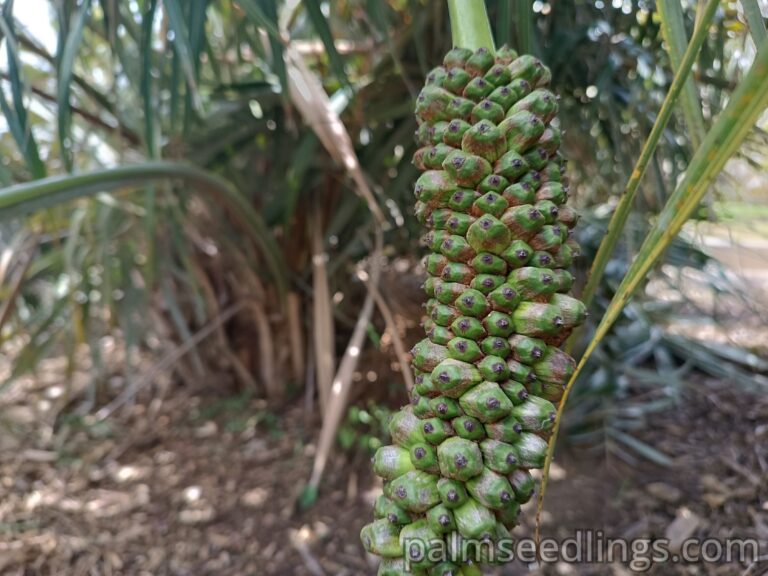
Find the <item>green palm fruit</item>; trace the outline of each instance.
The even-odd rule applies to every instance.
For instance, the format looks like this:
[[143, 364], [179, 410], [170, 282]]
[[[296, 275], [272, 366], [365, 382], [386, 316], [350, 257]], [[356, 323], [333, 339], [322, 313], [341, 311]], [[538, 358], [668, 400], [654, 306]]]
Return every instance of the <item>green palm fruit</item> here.
[[401, 531], [400, 527], [390, 522], [386, 519], [381, 519], [365, 526], [361, 531], [361, 540], [366, 550], [371, 553], [384, 557], [396, 558], [402, 555], [402, 550], [399, 537]]
[[449, 356], [454, 359], [466, 362], [472, 363], [480, 359], [483, 355], [478, 344], [473, 340], [467, 338], [457, 337], [448, 343], [447, 347]]
[[454, 149], [443, 143], [439, 143], [432, 146], [420, 148], [414, 155], [413, 164], [421, 170], [439, 170], [448, 154]]
[[487, 97], [494, 89], [494, 85], [481, 77], [475, 77], [467, 84], [462, 93], [463, 97], [471, 101], [477, 102]]
[[490, 214], [485, 214], [474, 222], [467, 231], [467, 240], [472, 248], [477, 252], [489, 252], [493, 254], [501, 254], [511, 241], [511, 233], [509, 229], [502, 221]]
[[469, 497], [465, 487], [464, 483], [459, 481], [448, 478], [440, 478], [437, 485], [438, 490], [441, 501], [444, 506], [452, 510], [462, 505], [467, 501]]
[[474, 277], [470, 283], [470, 288], [477, 290], [487, 295], [506, 281], [506, 277], [497, 275], [485, 274], [479, 274]]
[[549, 336], [555, 335], [566, 328], [559, 306], [544, 303], [530, 302], [521, 302], [513, 313], [513, 320], [516, 333], [534, 337]]
[[481, 439], [486, 436], [483, 424], [475, 418], [465, 415], [463, 415], [456, 418], [452, 421], [452, 424], [456, 433], [460, 438], [476, 441]]
[[473, 216], [454, 211], [448, 208], [434, 210], [427, 219], [426, 223], [436, 229], [448, 231], [451, 235], [465, 235], [469, 227], [475, 220]]
[[454, 432], [451, 423], [436, 417], [432, 417], [422, 421], [422, 430], [426, 439], [430, 444], [437, 445], [441, 444], [445, 439], [454, 435]]
[[443, 86], [447, 73], [446, 69], [442, 66], [438, 66], [430, 71], [427, 75], [425, 79], [425, 85], [430, 86], [435, 86], [439, 87]]
[[456, 336], [449, 329], [438, 325], [435, 325], [426, 330], [429, 340], [436, 344], [442, 345], [446, 345]]
[[472, 76], [462, 68], [456, 67], [450, 69], [446, 72], [442, 83], [442, 87], [457, 95], [461, 94], [466, 86], [472, 78]]
[[[537, 171], [540, 171], [544, 169], [548, 163], [549, 157], [546, 151], [539, 147], [534, 147], [522, 156], [530, 168]], [[440, 150], [435, 150], [434, 155], [429, 158], [433, 159], [440, 154]], [[436, 145], [433, 149], [437, 149]], [[432, 166], [427, 166], [428, 168]]]
[[512, 181], [516, 180], [521, 176], [528, 172], [529, 166], [523, 157], [517, 151], [510, 150], [498, 159], [494, 165], [494, 171]]
[[494, 382], [499, 382], [505, 380], [509, 377], [509, 372], [506, 363], [503, 358], [490, 355], [486, 355], [477, 365], [479, 371], [484, 380]]
[[501, 63], [496, 63], [485, 73], [484, 78], [490, 83], [497, 87], [503, 86], [509, 83], [512, 79], [511, 74], [507, 67]]
[[[495, 162], [506, 150], [506, 139], [499, 129], [493, 122], [492, 118], [484, 117], [478, 119], [476, 123], [465, 132], [461, 140], [461, 149], [468, 154], [479, 156], [491, 163]], [[481, 113], [491, 115], [496, 108], [503, 118], [503, 111], [499, 105], [484, 99], [475, 109], [480, 108]], [[478, 113], [473, 110], [473, 123]]]
[[[557, 162], [549, 161], [540, 171], [540, 175], [542, 183], [543, 184], [551, 182], [554, 183], [564, 183], [566, 180], [563, 170]], [[540, 147], [543, 151], [546, 148]]]
[[449, 208], [461, 212], [469, 209], [480, 194], [473, 190], [459, 189], [450, 196], [448, 203]]
[[560, 146], [561, 142], [561, 132], [559, 128], [549, 125], [546, 128], [537, 142], [537, 145], [545, 149], [549, 155], [556, 153]]
[[[547, 89], [552, 73], [536, 58], [503, 47], [496, 52], [453, 49], [430, 75], [416, 102], [418, 147], [413, 164], [422, 172], [415, 183], [416, 217], [427, 229], [423, 242], [430, 254], [423, 263], [429, 275], [424, 285], [426, 320], [422, 323], [428, 338], [414, 347], [412, 363], [416, 377], [412, 403], [396, 414], [390, 422], [392, 444], [374, 457], [374, 469], [384, 477], [384, 494], [375, 507], [376, 522], [365, 529], [366, 548], [392, 555], [381, 567], [380, 574], [404, 574], [404, 550], [392, 546], [395, 537], [423, 536], [441, 538], [452, 548], [452, 537], [487, 539], [489, 547], [517, 524], [520, 505], [530, 499], [536, 485], [528, 469], [542, 467], [557, 404], [574, 370], [574, 360], [557, 348], [586, 316], [586, 308], [570, 294], [574, 279], [569, 269], [580, 250], [571, 232], [579, 217], [568, 205], [568, 181], [565, 162], [559, 152], [562, 135], [557, 121], [558, 99]], [[414, 574], [460, 575], [466, 566], [446, 564], [414, 569]], [[489, 560], [487, 546], [477, 554], [479, 563]]]
[[[408, 553], [408, 542], [416, 541], [422, 543], [425, 547], [440, 537], [440, 533], [432, 529], [431, 525], [426, 518], [413, 522], [403, 527], [400, 532], [399, 541], [402, 550]], [[411, 550], [412, 554], [410, 561], [411, 565], [417, 568], [427, 568], [433, 564], [425, 554], [422, 558], [421, 547], [419, 547]]]
[[535, 374], [530, 366], [517, 361], [513, 358], [507, 360], [507, 365], [509, 372], [511, 378], [522, 383], [528, 383], [537, 379]]
[[489, 337], [482, 340], [480, 344], [483, 352], [488, 355], [492, 355], [506, 359], [511, 351], [509, 344], [505, 338], [497, 337]]
[[442, 476], [463, 482], [481, 473], [483, 466], [483, 462], [481, 453], [477, 443], [460, 437], [452, 437], [443, 442], [438, 448], [438, 458], [440, 469]]
[[467, 59], [464, 67], [468, 72], [474, 76], [484, 75], [495, 63], [495, 58], [492, 52], [485, 48], [480, 48], [472, 53]]
[[557, 97], [549, 91], [545, 89], [536, 89], [513, 105], [509, 112], [515, 113], [524, 110], [531, 112], [541, 119], [547, 125], [558, 111]]
[[459, 235], [449, 235], [444, 238], [439, 248], [441, 253], [453, 261], [466, 262], [473, 258], [476, 254], [464, 237]]
[[509, 204], [505, 197], [497, 192], [493, 191], [489, 191], [475, 201], [472, 208], [473, 215], [481, 216], [484, 214], [490, 214], [498, 219], [509, 206]]
[[441, 275], [441, 279], [447, 282], [454, 282], [466, 284], [473, 278], [474, 274], [472, 268], [467, 264], [459, 262], [449, 262], [443, 269]]
[[450, 195], [459, 187], [449, 174], [443, 171], [432, 170], [424, 172], [417, 181], [414, 190], [417, 199], [431, 207], [447, 206]]
[[[512, 207], [505, 211], [500, 220], [509, 227], [512, 233], [520, 239], [527, 239], [531, 237], [544, 227], [546, 221], [544, 215], [532, 205], [521, 205]], [[506, 258], [506, 255], [501, 255]]]
[[[566, 293], [570, 291], [574, 283], [574, 278], [572, 274], [563, 268], [557, 268], [552, 271], [557, 286], [557, 292], [562, 293]], [[562, 251], [567, 246], [562, 246], [558, 253]]]
[[513, 416], [509, 416], [496, 422], [490, 423], [485, 425], [485, 432], [488, 438], [495, 440], [509, 443], [513, 443], [517, 441], [523, 431], [522, 426]]
[[530, 246], [535, 250], [541, 250], [555, 252], [559, 249], [563, 241], [562, 232], [562, 228], [558, 225], [546, 225], [535, 235], [529, 239]]
[[428, 313], [431, 319], [438, 325], [448, 327], [459, 317], [459, 312], [452, 306], [445, 304], [436, 303]]
[[453, 97], [448, 102], [445, 109], [447, 115], [451, 118], [459, 118], [466, 121], [470, 119], [471, 110], [474, 106], [474, 102], [469, 99], [461, 97]]
[[509, 538], [510, 536], [507, 527], [513, 527], [517, 525], [521, 509], [520, 504], [516, 499], [511, 504], [501, 510], [494, 511], [496, 518], [500, 525], [501, 526], [497, 526], [497, 533], [500, 537]]
[[501, 474], [508, 474], [515, 470], [518, 466], [518, 456], [516, 450], [513, 445], [493, 439], [489, 438], [480, 442], [480, 446], [485, 466], [494, 471]]
[[543, 340], [517, 334], [509, 338], [509, 344], [512, 351], [512, 355], [514, 359], [525, 364], [531, 365], [539, 361], [543, 356], [547, 346]]
[[[459, 282], [451, 281], [444, 281], [440, 279], [433, 279], [434, 293], [434, 297], [442, 304], [451, 304], [467, 289], [467, 285]], [[449, 269], [450, 264], [443, 270], [450, 270], [447, 275], [455, 272], [456, 268], [452, 267]], [[457, 263], [451, 263], [451, 265], [457, 265]]]
[[459, 402], [462, 408], [467, 415], [472, 416], [484, 423], [490, 423], [501, 419], [508, 415], [512, 408], [512, 404], [503, 392], [497, 383], [493, 382], [485, 381], [465, 393], [459, 398]]
[[411, 350], [413, 366], [422, 371], [429, 371], [435, 368], [440, 362], [449, 357], [449, 350], [444, 346], [435, 344], [428, 339], [423, 339]]
[[507, 380], [499, 385], [503, 391], [515, 406], [521, 404], [528, 398], [529, 394], [524, 384], [514, 380]]
[[474, 340], [479, 340], [484, 337], [486, 333], [481, 321], [476, 318], [469, 316], [459, 316], [451, 325], [451, 331], [457, 336]]
[[488, 99], [502, 106], [505, 110], [512, 106], [518, 99], [518, 92], [512, 87], [508, 85], [498, 87], [488, 95]]
[[463, 537], [476, 539], [489, 538], [495, 534], [495, 517], [491, 511], [473, 498], [467, 498], [466, 502], [462, 505], [454, 510], [454, 516], [458, 531]]
[[518, 469], [511, 473], [508, 478], [514, 492], [516, 500], [520, 503], [523, 504], [529, 501], [532, 496], [535, 489], [535, 482], [530, 472], [526, 470]]
[[480, 194], [484, 194], [488, 192], [500, 192], [509, 185], [509, 181], [497, 174], [491, 174], [482, 180], [478, 185], [477, 189]]
[[438, 504], [427, 512], [426, 517], [430, 527], [435, 533], [443, 534], [451, 532], [456, 530], [456, 526], [453, 511], [443, 504]]
[[435, 474], [439, 474], [439, 469], [436, 451], [434, 447], [428, 444], [420, 444], [422, 443], [412, 446], [409, 452], [410, 458], [413, 465], [416, 469]]
[[529, 55], [521, 55], [509, 64], [509, 69], [513, 78], [520, 78], [524, 79], [534, 87], [545, 86], [551, 78], [551, 72], [536, 57]]
[[560, 209], [555, 203], [549, 200], [541, 200], [536, 202], [535, 207], [538, 210], [544, 215], [545, 221], [548, 224], [552, 224], [558, 222], [558, 218]]
[[418, 470], [413, 470], [385, 484], [385, 494], [399, 506], [410, 512], [419, 513], [425, 512], [441, 500], [437, 488], [438, 476]]
[[461, 411], [459, 404], [455, 399], [444, 396], [437, 396], [437, 397], [430, 399], [430, 407], [435, 415], [439, 418], [450, 420], [460, 415]]
[[429, 373], [417, 373], [414, 379], [414, 389], [417, 394], [425, 396], [433, 396], [439, 394], [433, 382]]
[[526, 266], [513, 270], [508, 277], [508, 281], [525, 300], [537, 300], [543, 296], [548, 297], [555, 293], [557, 286], [554, 281], [552, 271], [548, 268], [538, 268], [534, 266]]
[[448, 123], [442, 138], [443, 143], [454, 148], [460, 148], [463, 136], [471, 126], [469, 123], [461, 119], [455, 119]]
[[529, 183], [523, 182], [517, 182], [505, 188], [502, 194], [503, 197], [510, 207], [528, 205], [535, 201], [535, 191]]
[[499, 128], [506, 139], [507, 146], [511, 151], [515, 151], [521, 153], [526, 151], [537, 142], [546, 129], [544, 123], [537, 117], [533, 114], [527, 111], [521, 111], [510, 114], [499, 124]]
[[571, 246], [567, 244], [563, 244], [557, 252], [553, 255], [552, 266], [554, 268], [560, 268], [562, 269], [569, 268], [572, 264], [574, 256]]
[[[503, 119], [505, 115], [505, 112], [501, 105], [494, 102], [487, 98], [485, 98], [478, 103], [473, 109], [471, 113], [470, 119], [472, 123], [478, 123], [484, 120], [489, 121], [495, 130], [495, 124]], [[503, 145], [498, 147], [503, 154]], [[483, 156], [488, 159], [484, 154]], [[502, 136], [502, 142], [504, 140]]]
[[559, 308], [560, 314], [566, 327], [571, 327], [578, 326], [585, 321], [588, 313], [585, 305], [577, 299], [567, 295], [561, 294], [555, 294], [552, 298], [551, 303]]
[[542, 356], [533, 366], [535, 372], [539, 380], [546, 382], [562, 383], [569, 381], [575, 370], [576, 364], [572, 357], [556, 347], [550, 346], [546, 350]]
[[428, 397], [419, 395], [417, 392], [412, 395], [411, 404], [415, 415], [420, 419], [431, 418], [435, 415], [431, 408]]
[[531, 432], [541, 432], [550, 430], [553, 426], [556, 415], [556, 407], [549, 401], [543, 398], [531, 395], [521, 404], [512, 408], [511, 415], [517, 419], [522, 426], [524, 431]]
[[552, 255], [548, 252], [542, 251], [537, 251], [533, 253], [529, 264], [535, 268], [550, 269], [553, 267], [553, 259]]
[[392, 480], [414, 469], [408, 451], [398, 446], [390, 445], [378, 449], [373, 458], [373, 467], [376, 474], [386, 480]]
[[376, 519], [386, 518], [392, 524], [402, 525], [410, 523], [412, 519], [411, 515], [405, 510], [396, 505], [392, 500], [391, 500], [381, 493], [376, 500], [374, 506], [374, 515]]
[[455, 300], [454, 304], [460, 313], [465, 315], [472, 316], [477, 318], [485, 316], [489, 310], [489, 305], [483, 293], [477, 290], [471, 289], [467, 289]]
[[428, 255], [423, 262], [428, 273], [434, 276], [439, 276], [444, 268], [449, 262], [447, 258], [441, 254], [433, 254]]
[[577, 211], [572, 208], [568, 206], [561, 206], [559, 209], [558, 220], [569, 228], [573, 228], [577, 224], [580, 217]]
[[531, 170], [525, 174], [520, 178], [519, 182], [531, 186], [533, 190], [537, 190], [541, 185], [541, 177], [539, 173], [535, 170]]
[[518, 305], [522, 301], [522, 297], [513, 286], [507, 283], [504, 283], [494, 290], [488, 295], [488, 299], [491, 306], [494, 311], [511, 313]]
[[539, 201], [548, 200], [559, 206], [563, 204], [567, 201], [567, 188], [558, 182], [551, 182], [551, 181], [542, 184], [536, 192], [536, 199]]
[[496, 510], [504, 508], [512, 503], [514, 499], [512, 487], [506, 477], [493, 471], [487, 467], [484, 467], [481, 474], [467, 481], [466, 486], [468, 493], [481, 504], [487, 508]]
[[422, 429], [421, 422], [414, 414], [411, 406], [406, 406], [391, 416], [389, 424], [389, 433], [395, 445], [407, 450], [417, 443], [425, 443], [426, 439], [423, 434]]
[[432, 372], [431, 377], [440, 393], [452, 398], [458, 398], [467, 390], [479, 384], [482, 380], [481, 376], [477, 368], [471, 364], [452, 359], [447, 359], [440, 363]]
[[521, 432], [518, 441], [514, 444], [519, 454], [520, 464], [520, 468], [541, 468], [543, 467], [547, 449], [547, 442], [537, 435], [529, 432]]
[[463, 68], [466, 63], [473, 53], [473, 51], [466, 48], [458, 47], [454, 47], [445, 54], [443, 61], [443, 66], [446, 68], [456, 67]]

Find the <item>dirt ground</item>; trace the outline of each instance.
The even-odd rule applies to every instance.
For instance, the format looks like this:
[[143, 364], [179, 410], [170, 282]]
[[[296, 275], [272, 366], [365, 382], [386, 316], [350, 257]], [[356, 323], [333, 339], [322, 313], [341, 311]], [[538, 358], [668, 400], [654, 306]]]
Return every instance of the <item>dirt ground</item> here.
[[[297, 497], [310, 472], [317, 421], [307, 420], [302, 407], [291, 407], [278, 414], [268, 412], [262, 402], [216, 394], [213, 387], [191, 397], [180, 390], [163, 400], [138, 404], [100, 425], [70, 424], [64, 445], [55, 430], [47, 440], [32, 436], [0, 455], [0, 575], [197, 575], [370, 575], [376, 569], [359, 544], [358, 532], [371, 515], [371, 502], [379, 489], [363, 453], [336, 453], [326, 475], [319, 501], [306, 512], [298, 512]], [[544, 536], [569, 537], [578, 529], [603, 529], [608, 537], [742, 537], [760, 539], [768, 556], [768, 397], [751, 395], [731, 386], [702, 378], [692, 381], [677, 409], [652, 417], [642, 438], [674, 458], [672, 467], [659, 467], [644, 461], [633, 467], [602, 453], [561, 446], [544, 517]], [[765, 574], [768, 563], [761, 567], [732, 564], [661, 565], [651, 569], [652, 574], [739, 575]], [[539, 574], [629, 574], [621, 564], [592, 567], [562, 564], [532, 571]], [[530, 535], [533, 523], [533, 510], [529, 509], [515, 535]], [[528, 574], [527, 567], [515, 563], [497, 574]]]

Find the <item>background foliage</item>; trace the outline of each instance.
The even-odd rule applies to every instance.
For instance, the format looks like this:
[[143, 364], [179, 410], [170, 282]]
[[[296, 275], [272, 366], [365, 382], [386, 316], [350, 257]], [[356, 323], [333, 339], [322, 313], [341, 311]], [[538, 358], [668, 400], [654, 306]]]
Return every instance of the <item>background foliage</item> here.
[[[381, 347], [382, 331], [398, 332], [372, 312], [375, 301], [386, 319], [387, 293], [376, 298], [377, 262], [419, 255], [417, 226], [412, 211], [413, 102], [424, 76], [451, 44], [445, 3], [437, 0], [317, 0], [161, 1], [68, 0], [36, 3], [50, 12], [51, 38], [43, 38], [19, 18], [21, 3], [5, 0], [0, 18], [3, 58], [0, 106], [6, 123], [0, 137], [0, 182], [7, 185], [58, 176], [23, 200], [1, 192], [0, 346], [12, 363], [3, 366], [5, 381], [32, 373], [51, 355], [89, 366], [93, 381], [72, 393], [72, 411], [105, 417], [168, 370], [188, 386], [211, 378], [276, 402], [306, 389], [326, 421], [320, 459], [335, 436], [361, 347]], [[575, 200], [584, 212], [582, 281], [659, 111], [704, 4], [618, 0], [536, 2], [522, 14], [517, 2], [488, 1], [497, 41], [531, 48], [552, 68]], [[652, 288], [626, 308], [582, 374], [568, 424], [573, 438], [603, 445], [629, 459], [642, 455], [663, 463], [665, 456], [631, 437], [647, 412], [672, 407], [687, 374], [695, 368], [748, 385], [762, 384], [766, 363], [750, 349], [698, 341], [666, 329], [672, 319], [682, 323], [716, 314], [681, 291], [685, 277], [758, 315], [765, 310], [687, 235], [676, 240], [652, 278]], [[766, 34], [758, 3], [720, 1], [670, 122], [664, 129], [593, 304], [593, 318], [601, 318], [656, 216], [662, 211], [695, 152], [752, 63]], [[736, 207], [747, 176], [765, 168], [766, 132], [757, 125], [693, 218], [706, 221]], [[115, 350], [119, 350], [122, 386], [110, 386]], [[581, 351], [596, 327], [590, 326], [573, 345]], [[346, 424], [342, 441], [349, 446], [355, 425]], [[660, 289], [677, 295], [660, 301]], [[156, 361], [147, 372], [144, 358]]]

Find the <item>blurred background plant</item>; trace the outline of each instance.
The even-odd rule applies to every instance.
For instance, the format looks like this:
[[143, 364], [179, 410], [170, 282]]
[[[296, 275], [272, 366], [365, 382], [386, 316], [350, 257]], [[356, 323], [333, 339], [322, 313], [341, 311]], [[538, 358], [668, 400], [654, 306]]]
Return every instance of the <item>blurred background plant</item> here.
[[[214, 1], [6, 0], [0, 14], [3, 131], [0, 137], [0, 183], [28, 185], [0, 192], [0, 344], [4, 358], [0, 371], [6, 386], [41, 375], [55, 358], [68, 376], [85, 367], [90, 377], [67, 383], [60, 419], [73, 414], [101, 420], [169, 378], [192, 390], [213, 382], [225, 393], [267, 398], [276, 407], [304, 396], [307, 412], [324, 420], [313, 481], [316, 486], [335, 438], [347, 449], [371, 449], [382, 435], [383, 406], [404, 401], [409, 319], [392, 311], [420, 282], [418, 228], [412, 213], [413, 100], [426, 73], [450, 46], [447, 10], [442, 0], [262, 0]], [[766, 307], [754, 283], [734, 272], [734, 256], [767, 232], [759, 210], [750, 206], [767, 187], [765, 121], [757, 126], [716, 183], [702, 207], [597, 350], [574, 391], [566, 425], [570, 437], [630, 460], [643, 456], [664, 464], [666, 456], [633, 436], [649, 413], [674, 406], [688, 375], [696, 369], [747, 386], [765, 386], [768, 365], [753, 333], [732, 330], [762, 325]], [[540, 55], [553, 71], [575, 203], [583, 210], [581, 280], [595, 254], [703, 10], [703, 3], [633, 0], [517, 3], [489, 0], [497, 40]], [[656, 216], [668, 200], [711, 124], [745, 75], [766, 35], [758, 1], [721, 2], [707, 30], [692, 74], [653, 155], [622, 236], [593, 299], [593, 319], [601, 317]], [[367, 348], [387, 353], [382, 375], [363, 376], [358, 361]], [[582, 351], [595, 325], [582, 330], [574, 349]], [[343, 416], [353, 387], [358, 406]], [[759, 251], [749, 257], [763, 265]]]

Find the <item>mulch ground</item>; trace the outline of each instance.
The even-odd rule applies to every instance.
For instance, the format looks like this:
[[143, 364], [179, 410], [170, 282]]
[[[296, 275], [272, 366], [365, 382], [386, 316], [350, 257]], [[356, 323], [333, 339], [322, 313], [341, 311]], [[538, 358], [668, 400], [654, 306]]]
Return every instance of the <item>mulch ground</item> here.
[[[371, 502], [380, 488], [370, 472], [366, 456], [358, 452], [337, 453], [329, 466], [318, 502], [306, 512], [299, 512], [296, 501], [311, 468], [316, 423], [295, 406], [274, 415], [260, 401], [230, 399], [205, 391], [191, 398], [179, 390], [160, 402], [137, 403], [101, 425], [71, 424], [23, 439], [0, 453], [0, 575], [198, 575], [370, 575], [376, 569], [359, 544], [358, 532], [371, 515]], [[669, 469], [644, 462], [634, 467], [598, 452], [561, 447], [548, 498], [544, 535], [566, 538], [577, 529], [603, 529], [608, 537], [749, 537], [768, 542], [768, 397], [749, 394], [726, 384], [701, 379], [688, 388], [679, 408], [652, 417], [641, 437], [675, 459]], [[767, 567], [732, 564], [656, 565], [650, 574], [740, 575], [764, 574]], [[554, 565], [534, 572], [551, 574], [628, 574], [627, 568], [618, 563], [606, 566]], [[516, 535], [530, 535], [533, 522], [530, 508]], [[527, 567], [515, 563], [498, 574], [528, 574]]]

